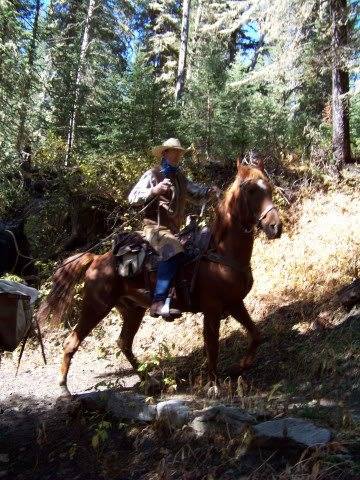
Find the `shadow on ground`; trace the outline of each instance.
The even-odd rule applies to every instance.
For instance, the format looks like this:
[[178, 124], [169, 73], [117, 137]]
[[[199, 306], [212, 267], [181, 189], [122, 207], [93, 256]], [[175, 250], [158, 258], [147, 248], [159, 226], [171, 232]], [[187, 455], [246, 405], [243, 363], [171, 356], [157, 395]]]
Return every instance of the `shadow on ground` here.
[[[352, 405], [360, 402], [360, 366], [358, 361], [360, 350], [359, 314], [344, 314], [344, 321], [338, 325], [319, 323], [315, 320], [323, 302], [318, 303], [298, 301], [277, 309], [264, 319], [259, 325], [266, 340], [259, 348], [255, 362], [251, 369], [244, 373], [242, 380], [242, 394], [251, 395], [256, 392], [273, 396], [285, 396], [290, 400], [300, 399], [319, 400], [325, 398], [334, 403], [347, 402]], [[201, 372], [205, 357], [203, 349], [197, 349], [187, 356], [174, 358], [170, 361], [163, 361], [162, 368], [170, 375], [175, 375], [179, 385], [188, 386]], [[239, 361], [246, 351], [247, 343], [245, 335], [239, 331], [220, 341], [219, 375], [222, 379], [226, 378], [231, 365]]]
[[[264, 452], [245, 458], [240, 455], [241, 445], [230, 439], [213, 439], [209, 442], [185, 438], [178, 433], [156, 430], [154, 426], [122, 424], [102, 413], [86, 411], [80, 403], [60, 400], [54, 403], [13, 395], [0, 406], [0, 478], [8, 480], [99, 480], [103, 478], [120, 480], [139, 479], [166, 480], [170, 478], [193, 480], [209, 478], [227, 480], [246, 475], [258, 467], [260, 457], [264, 467]], [[359, 412], [359, 358], [360, 335], [358, 315], [348, 316], [343, 323], [335, 327], [317, 326], [302, 333], [295, 326], [315, 318], [320, 306], [311, 302], [295, 302], [275, 310], [260, 324], [267, 341], [260, 347], [254, 367], [219, 401], [231, 400], [257, 412], [268, 414], [293, 412], [347, 433], [354, 428], [350, 413], [351, 408], [355, 415]], [[193, 377], [200, 373], [204, 358], [202, 349], [196, 349], [190, 355], [162, 362], [163, 375], [173, 375], [177, 378], [180, 391], [204, 394], [193, 385]], [[222, 378], [226, 377], [227, 369], [245, 353], [246, 339], [240, 332], [235, 332], [221, 342], [219, 369]], [[264, 479], [285, 469], [290, 457], [277, 454], [262, 476], [261, 471], [256, 479]], [[358, 478], [348, 471], [345, 477], [334, 468], [331, 475], [323, 478], [352, 479]], [[359, 442], [352, 441], [355, 457], [360, 459]], [[118, 375], [129, 375], [131, 371], [121, 370]], [[98, 444], [94, 446], [94, 436], [99, 438]]]
[[[103, 479], [116, 480], [204, 480], [210, 479], [232, 480], [239, 478], [257, 480], [301, 478], [310, 480], [315, 467], [327, 480], [355, 480], [359, 477], [353, 472], [355, 464], [345, 464], [331, 453], [331, 446], [321, 451], [317, 449], [304, 453], [295, 447], [271, 449], [255, 447], [248, 451], [242, 435], [232, 438], [219, 435], [207, 438], [198, 438], [185, 429], [171, 431], [163, 424], [126, 424], [100, 413], [85, 411], [79, 401], [59, 401], [53, 405], [40, 405], [31, 398], [18, 397], [12, 399], [11, 404], [2, 406], [0, 433], [0, 478], [8, 480], [97, 480]], [[334, 461], [328, 474], [328, 460]], [[94, 443], [95, 436], [101, 439]]]

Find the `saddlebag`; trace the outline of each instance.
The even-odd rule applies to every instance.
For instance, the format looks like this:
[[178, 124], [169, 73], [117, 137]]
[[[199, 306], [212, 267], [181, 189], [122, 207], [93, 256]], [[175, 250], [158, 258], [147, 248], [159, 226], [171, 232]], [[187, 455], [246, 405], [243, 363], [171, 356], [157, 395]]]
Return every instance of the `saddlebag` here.
[[118, 272], [121, 277], [132, 277], [141, 272], [146, 255], [147, 247], [147, 243], [143, 238], [139, 232], [122, 232], [116, 236], [113, 243], [112, 252], [115, 258]]
[[32, 310], [30, 302], [30, 296], [19, 293], [0, 292], [0, 351], [13, 351], [17, 347], [28, 332], [32, 321]]
[[144, 261], [146, 254], [144, 248], [132, 248], [128, 246], [121, 254], [116, 256], [117, 260], [118, 272], [120, 276], [125, 277], [132, 277], [141, 272]]

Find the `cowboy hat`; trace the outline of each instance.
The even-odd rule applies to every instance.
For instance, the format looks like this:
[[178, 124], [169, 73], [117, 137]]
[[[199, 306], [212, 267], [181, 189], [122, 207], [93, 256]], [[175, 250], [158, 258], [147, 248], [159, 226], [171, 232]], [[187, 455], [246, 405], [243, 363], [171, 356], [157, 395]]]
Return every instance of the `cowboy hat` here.
[[151, 150], [153, 155], [157, 158], [161, 158], [163, 152], [169, 149], [174, 149], [179, 150], [183, 153], [187, 152], [189, 149], [182, 147], [179, 140], [175, 138], [171, 138], [169, 139], [162, 143], [164, 144], [155, 147]]

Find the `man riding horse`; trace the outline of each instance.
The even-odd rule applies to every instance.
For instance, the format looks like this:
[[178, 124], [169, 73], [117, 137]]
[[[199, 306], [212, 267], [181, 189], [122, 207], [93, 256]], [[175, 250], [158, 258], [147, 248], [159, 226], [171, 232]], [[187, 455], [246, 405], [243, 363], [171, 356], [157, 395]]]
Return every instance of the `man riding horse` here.
[[203, 204], [212, 196], [218, 195], [219, 191], [218, 187], [206, 187], [195, 183], [186, 178], [179, 165], [186, 150], [181, 145], [178, 139], [170, 138], [161, 145], [152, 149], [153, 155], [161, 161], [160, 165], [145, 172], [133, 189], [128, 198], [130, 203], [136, 205], [146, 204], [144, 223], [144, 235], [152, 247], [158, 254], [160, 258], [153, 300], [150, 310], [150, 315], [154, 317], [162, 316], [166, 320], [172, 320], [182, 315], [180, 311], [170, 307], [169, 291], [178, 269], [185, 259], [184, 249], [176, 235], [185, 221], [185, 208], [187, 200], [195, 204]]

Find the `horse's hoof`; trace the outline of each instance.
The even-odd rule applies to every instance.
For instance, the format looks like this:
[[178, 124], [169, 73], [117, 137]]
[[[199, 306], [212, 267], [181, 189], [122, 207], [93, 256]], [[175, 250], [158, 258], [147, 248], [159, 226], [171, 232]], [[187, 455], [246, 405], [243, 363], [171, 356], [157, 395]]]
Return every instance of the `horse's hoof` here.
[[68, 388], [67, 385], [60, 385], [60, 389], [61, 393], [60, 392], [59, 398], [67, 399], [71, 399], [72, 397], [71, 393]]

